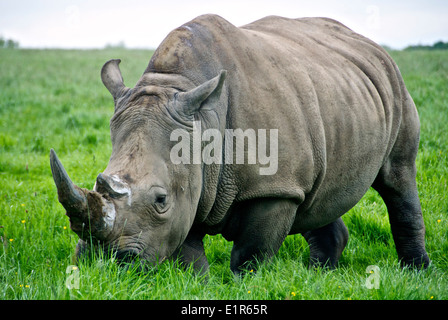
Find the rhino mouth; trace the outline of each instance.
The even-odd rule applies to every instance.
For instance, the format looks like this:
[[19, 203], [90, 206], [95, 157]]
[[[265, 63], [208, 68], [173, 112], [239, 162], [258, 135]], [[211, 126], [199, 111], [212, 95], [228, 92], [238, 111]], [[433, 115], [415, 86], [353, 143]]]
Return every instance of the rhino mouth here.
[[144, 252], [136, 249], [124, 249], [122, 250], [115, 251], [114, 256], [118, 265], [126, 270], [133, 270], [138, 273], [142, 273], [146, 274], [149, 272], [158, 271], [158, 263], [149, 259], [145, 257]]
[[123, 249], [125, 250], [120, 250], [116, 251], [115, 256], [118, 261], [124, 263], [129, 263], [133, 262], [137, 260], [141, 257], [141, 252], [135, 249]]

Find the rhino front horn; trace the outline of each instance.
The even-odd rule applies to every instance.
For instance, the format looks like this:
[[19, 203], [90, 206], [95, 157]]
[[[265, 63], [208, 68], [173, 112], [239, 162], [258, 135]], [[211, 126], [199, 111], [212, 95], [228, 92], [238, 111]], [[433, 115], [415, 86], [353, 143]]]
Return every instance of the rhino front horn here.
[[53, 149], [50, 150], [50, 164], [53, 178], [57, 188], [59, 202], [63, 205], [70, 220], [70, 227], [80, 238], [85, 240], [92, 236], [100, 240], [105, 240], [111, 231], [112, 231], [115, 219], [115, 208], [113, 203], [103, 198], [98, 192], [80, 188], [72, 182], [62, 164]]
[[58, 198], [59, 202], [63, 205], [66, 210], [68, 215], [75, 213], [80, 214], [87, 211], [87, 198], [83, 191], [77, 186], [72, 182], [62, 164], [58, 158], [54, 150], [51, 148], [50, 155], [50, 164], [53, 177], [58, 193]]

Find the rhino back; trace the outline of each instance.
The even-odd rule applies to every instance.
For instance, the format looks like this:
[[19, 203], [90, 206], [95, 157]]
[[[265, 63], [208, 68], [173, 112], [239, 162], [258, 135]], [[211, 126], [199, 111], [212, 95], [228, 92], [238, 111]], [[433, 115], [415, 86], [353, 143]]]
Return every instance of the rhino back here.
[[198, 18], [171, 32], [155, 53], [146, 72], [179, 74], [191, 80], [192, 87], [214, 77], [222, 69], [228, 70], [224, 100], [228, 108], [217, 114], [228, 128], [255, 129], [278, 129], [278, 169], [275, 175], [259, 176], [258, 165], [224, 165], [215, 191], [222, 196], [217, 198], [206, 222], [211, 225], [221, 222], [232, 203], [258, 197], [286, 197], [295, 199], [300, 203], [295, 228], [297, 232], [323, 225], [334, 220], [355, 205], [371, 185], [393, 146], [401, 123], [402, 99], [405, 90], [397, 68], [386, 52], [377, 45], [339, 23], [329, 19], [319, 18], [290, 19], [272, 16], [238, 28], [216, 15], [206, 15]]

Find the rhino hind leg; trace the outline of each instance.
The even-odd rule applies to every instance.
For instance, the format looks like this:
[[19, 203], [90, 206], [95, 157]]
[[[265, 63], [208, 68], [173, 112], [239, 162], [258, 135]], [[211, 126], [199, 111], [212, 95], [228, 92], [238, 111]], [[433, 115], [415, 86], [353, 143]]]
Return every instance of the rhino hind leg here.
[[231, 253], [231, 269], [235, 275], [239, 275], [246, 270], [256, 270], [257, 264], [265, 260], [269, 259], [276, 254], [289, 232], [293, 223], [298, 204], [289, 199], [265, 198], [261, 199], [255, 199], [247, 201], [238, 207], [236, 229], [230, 232], [234, 235], [225, 238], [235, 241]]
[[388, 162], [381, 170], [372, 187], [377, 190], [387, 206], [391, 228], [398, 256], [401, 262], [402, 266], [409, 266], [419, 268], [417, 269], [425, 268], [429, 265], [430, 261], [425, 248], [425, 227], [415, 179], [416, 175], [416, 169], [415, 165], [398, 165]]
[[341, 218], [325, 226], [302, 234], [308, 243], [310, 250], [310, 267], [322, 267], [331, 269], [335, 268], [340, 257], [347, 243], [349, 235], [348, 230]]

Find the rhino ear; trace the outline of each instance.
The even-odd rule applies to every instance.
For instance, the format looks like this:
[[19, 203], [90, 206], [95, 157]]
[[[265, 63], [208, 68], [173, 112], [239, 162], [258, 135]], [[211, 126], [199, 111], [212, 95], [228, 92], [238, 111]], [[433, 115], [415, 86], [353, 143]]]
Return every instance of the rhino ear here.
[[214, 78], [208, 81], [189, 91], [180, 93], [179, 92], [177, 100], [180, 102], [180, 107], [183, 114], [189, 118], [193, 117], [199, 110], [211, 110], [216, 105], [220, 98], [223, 85], [227, 74], [227, 70], [221, 70], [220, 74]]
[[119, 70], [119, 65], [121, 61], [120, 59], [112, 59], [105, 63], [101, 71], [101, 78], [103, 83], [113, 97], [115, 102], [126, 93], [128, 88], [125, 87], [120, 69]]

